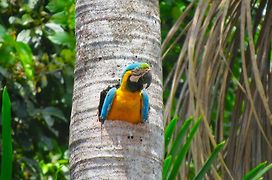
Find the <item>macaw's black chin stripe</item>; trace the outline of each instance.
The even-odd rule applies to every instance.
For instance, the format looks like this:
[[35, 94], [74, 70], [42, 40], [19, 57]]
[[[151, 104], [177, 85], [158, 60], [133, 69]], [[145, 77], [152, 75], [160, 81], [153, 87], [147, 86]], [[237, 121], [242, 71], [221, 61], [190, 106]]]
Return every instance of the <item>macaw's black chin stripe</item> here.
[[134, 92], [141, 91], [143, 88], [143, 81], [141, 77], [138, 81], [139, 82], [134, 82], [130, 81], [130, 76], [127, 81], [127, 89], [132, 92]]
[[127, 80], [127, 89], [132, 92], [134, 92], [141, 91], [144, 87], [144, 83], [146, 86], [145, 88], [148, 88], [150, 85], [152, 80], [152, 76], [150, 72], [148, 72], [146, 73], [142, 76], [141, 76], [137, 82], [131, 81], [131, 77], [130, 75], [128, 79]]

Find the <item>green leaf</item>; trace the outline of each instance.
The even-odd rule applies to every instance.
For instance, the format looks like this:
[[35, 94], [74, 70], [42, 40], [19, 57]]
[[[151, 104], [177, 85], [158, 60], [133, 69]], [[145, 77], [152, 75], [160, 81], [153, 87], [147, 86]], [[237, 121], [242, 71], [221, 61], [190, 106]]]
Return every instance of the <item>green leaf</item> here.
[[58, 180], [59, 179], [58, 176], [59, 172], [61, 171], [62, 165], [58, 165], [60, 166], [57, 166], [57, 170], [54, 176], [54, 180]]
[[63, 45], [67, 45], [67, 46], [72, 48], [73, 47], [75, 46], [75, 41], [72, 35], [71, 35], [66, 32], [56, 32], [56, 33], [50, 36], [48, 36], [48, 39], [51, 41], [56, 44]]
[[0, 47], [0, 54], [1, 54], [0, 58], [0, 62], [1, 66], [6, 67], [13, 65], [16, 61], [15, 60], [12, 51], [13, 53], [13, 48], [5, 43], [4, 44], [4, 45]]
[[56, 118], [54, 118], [52, 117], [57, 117], [57, 118], [63, 120], [61, 121], [67, 122], [67, 119], [65, 118], [63, 113], [58, 108], [52, 107], [48, 107], [44, 109], [41, 112], [44, 119], [48, 127], [53, 133], [57, 135], [58, 134], [58, 130], [57, 132], [53, 127], [53, 126], [55, 122]]
[[30, 14], [25, 14], [23, 15], [21, 21], [22, 19], [22, 25], [25, 25], [23, 26], [28, 25], [34, 21], [32, 17], [31, 18]]
[[26, 75], [29, 80], [32, 80], [34, 76], [33, 64], [32, 57], [32, 52], [29, 46], [26, 44], [22, 42], [17, 42], [16, 44], [15, 42], [15, 47], [20, 60], [22, 64]]
[[72, 3], [72, 1], [66, 0], [51, 0], [46, 7], [50, 12], [54, 13], [62, 11], [68, 6], [69, 7]]
[[53, 107], [45, 107], [47, 108], [43, 109], [42, 114], [45, 116], [54, 116], [64, 121], [65, 122], [67, 122], [67, 119], [65, 118], [63, 113], [62, 112], [62, 111], [57, 108]]
[[40, 139], [38, 144], [39, 148], [44, 150], [45, 151], [52, 151], [53, 147], [52, 139], [45, 136], [42, 136], [38, 139]]
[[0, 7], [4, 9], [9, 7], [9, 1], [7, 0], [1, 0], [0, 3]]
[[[7, 69], [6, 69], [1, 66], [0, 67], [0, 74], [4, 76], [6, 78], [10, 78], [10, 74]], [[1, 53], [1, 52], [0, 51], [0, 53]]]
[[175, 7], [172, 8], [171, 13], [173, 19], [176, 20], [177, 20], [181, 13], [180, 7], [179, 9], [176, 5]]
[[165, 151], [167, 151], [168, 147], [168, 145], [173, 134], [174, 130], [176, 126], [177, 120], [178, 118], [176, 117], [172, 119], [169, 123], [165, 129]]
[[251, 180], [260, 170], [264, 168], [267, 163], [268, 162], [263, 162], [259, 164], [254, 168], [247, 173], [246, 174], [243, 178], [245, 180]]
[[272, 163], [270, 164], [261, 170], [256, 174], [257, 175], [253, 177], [252, 180], [257, 180], [261, 179], [264, 174], [268, 171], [272, 169]]
[[170, 154], [169, 157], [168, 155], [164, 161], [163, 167], [163, 171], [162, 175], [163, 179], [164, 180], [167, 178], [168, 170], [171, 164], [172, 160], [172, 156]]
[[30, 9], [34, 9], [36, 7], [40, 0], [28, 0], [28, 6]]
[[50, 12], [53, 12], [51, 13], [62, 11], [65, 7], [65, 3], [66, 5], [65, 1], [61, 0], [51, 0], [46, 7]]
[[272, 164], [270, 164], [267, 166], [266, 167], [267, 162], [263, 162], [261, 163], [247, 173], [243, 178], [245, 180], [253, 180], [261, 178], [262, 175], [272, 168]]
[[55, 24], [57, 23], [49, 22], [51, 23], [46, 23], [45, 25], [46, 29], [45, 27], [46, 34], [47, 32], [50, 36], [51, 35], [58, 32], [64, 32], [64, 31], [60, 24]]
[[12, 46], [14, 42], [15, 42], [12, 36], [8, 34], [4, 34], [3, 37], [2, 37], [5, 42], [5, 43], [12, 44]]
[[54, 22], [52, 23], [60, 24], [64, 26], [66, 26], [68, 22], [67, 21], [67, 17], [68, 15], [66, 11], [62, 11], [57, 13], [55, 13], [52, 17], [51, 15], [50, 21]]
[[64, 59], [64, 63], [67, 64], [74, 64], [75, 54], [74, 50], [68, 49], [63, 49], [60, 53], [62, 58]]
[[172, 180], [173, 178], [174, 180], [184, 159], [188, 151], [193, 138], [196, 133], [197, 130], [201, 121], [201, 118], [199, 118], [193, 126], [187, 138], [185, 143], [182, 148], [179, 152], [176, 158], [174, 158], [174, 162], [173, 167], [170, 174], [168, 179]]
[[217, 157], [219, 153], [223, 148], [225, 144], [225, 141], [222, 141], [224, 142], [219, 143], [215, 148], [211, 155], [210, 155], [208, 159], [205, 163], [204, 165], [194, 178], [193, 180], [200, 180], [204, 179], [204, 177], [207, 172], [211, 167], [212, 164]]
[[19, 18], [15, 16], [10, 16], [8, 20], [10, 24], [18, 24], [22, 25], [22, 20]]
[[70, 29], [74, 30], [75, 28], [75, 4], [72, 4], [69, 9], [68, 13], [69, 17], [68, 15], [68, 20], [67, 21]]
[[28, 30], [22, 30], [17, 36], [16, 41], [18, 41], [22, 42], [27, 43], [30, 41], [31, 37], [31, 30], [27, 29]]
[[6, 31], [4, 27], [0, 24], [0, 42], [2, 38], [6, 33]]
[[181, 146], [186, 133], [189, 128], [190, 125], [193, 120], [193, 117], [190, 117], [186, 120], [185, 120], [182, 126], [179, 131], [175, 140], [172, 145], [170, 152], [170, 155], [174, 158], [176, 155]]
[[11, 105], [9, 95], [5, 86], [4, 89], [2, 96], [2, 153], [1, 172], [1, 180], [11, 180], [12, 178], [12, 146], [11, 127]]

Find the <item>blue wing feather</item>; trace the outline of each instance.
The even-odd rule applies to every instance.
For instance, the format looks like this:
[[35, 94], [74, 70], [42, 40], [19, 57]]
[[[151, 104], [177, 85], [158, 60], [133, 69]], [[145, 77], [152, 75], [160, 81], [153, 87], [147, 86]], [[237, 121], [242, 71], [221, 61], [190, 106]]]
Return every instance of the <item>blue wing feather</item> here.
[[102, 124], [105, 121], [111, 108], [115, 95], [117, 89], [114, 87], [110, 89], [107, 94], [102, 107], [100, 118], [102, 120]]
[[144, 90], [142, 90], [142, 107], [141, 111], [142, 121], [143, 123], [148, 122], [149, 106], [149, 98], [147, 92]]

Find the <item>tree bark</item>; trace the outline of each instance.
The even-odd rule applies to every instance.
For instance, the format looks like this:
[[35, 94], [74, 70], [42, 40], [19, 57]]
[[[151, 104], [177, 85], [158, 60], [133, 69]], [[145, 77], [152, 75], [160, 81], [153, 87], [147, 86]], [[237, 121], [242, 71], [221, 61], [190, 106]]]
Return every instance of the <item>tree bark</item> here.
[[[160, 31], [159, 4], [157, 0], [77, 0], [76, 5], [76, 30], [77, 52], [73, 100], [73, 104], [71, 116], [69, 145], [70, 151], [70, 167], [71, 179], [161, 179], [164, 140], [162, 116], [162, 71], [160, 57]], [[151, 64], [153, 80], [151, 85], [148, 90], [151, 105], [148, 124], [138, 124], [136, 125], [124, 122], [107, 120], [101, 129], [101, 125], [98, 121], [97, 109], [99, 102], [100, 92], [108, 86], [115, 84], [120, 77], [125, 66], [135, 61], [146, 62]]]

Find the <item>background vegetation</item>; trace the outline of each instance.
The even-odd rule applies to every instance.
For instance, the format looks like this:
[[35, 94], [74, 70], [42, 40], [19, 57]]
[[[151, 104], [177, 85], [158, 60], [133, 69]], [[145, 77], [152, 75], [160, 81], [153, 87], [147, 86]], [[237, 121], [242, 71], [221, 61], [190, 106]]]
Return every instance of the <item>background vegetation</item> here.
[[10, 95], [12, 106], [12, 127], [13, 149], [13, 175], [14, 179], [46, 179], [60, 171], [59, 178], [68, 178], [68, 132], [71, 106], [73, 85], [73, 68], [75, 60], [74, 16], [74, 1], [70, 0], [63, 0], [41, 1], [43, 0], [16, 1], [2, 0], [0, 6], [0, 82], [1, 90], [6, 85]]
[[[162, 55], [164, 79], [165, 125], [169, 123], [172, 117], [176, 116], [176, 126], [172, 128], [166, 152], [166, 156], [172, 153], [171, 148], [179, 137], [179, 132], [185, 120], [192, 116], [191, 121], [198, 126], [190, 147], [176, 174], [182, 179], [191, 179], [203, 166], [208, 158], [219, 143], [226, 139], [226, 145], [208, 175], [214, 179], [221, 177], [240, 179], [250, 169], [264, 161], [272, 162], [271, 149], [271, 116], [272, 98], [271, 89], [272, 79], [271, 66], [272, 58], [271, 43], [272, 3], [268, 0], [256, 0], [249, 2], [243, 0], [207, 1], [186, 0], [182, 1], [174, 0], [161, 0], [160, 5], [162, 32]], [[68, 179], [68, 133], [73, 85], [73, 68], [75, 60], [74, 17], [74, 0], [1, 0], [0, 5], [0, 87], [2, 92], [5, 85], [10, 95], [12, 112], [13, 175], [13, 179], [46, 179], [53, 177], [60, 179]], [[202, 119], [199, 125], [197, 120], [200, 115]], [[169, 172], [173, 167], [169, 166]]]

